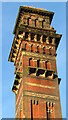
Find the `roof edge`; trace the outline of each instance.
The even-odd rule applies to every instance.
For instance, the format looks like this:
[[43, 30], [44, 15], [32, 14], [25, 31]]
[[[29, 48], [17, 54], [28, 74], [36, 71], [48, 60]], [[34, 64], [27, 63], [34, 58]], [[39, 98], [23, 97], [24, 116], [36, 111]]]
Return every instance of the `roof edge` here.
[[30, 10], [36, 11], [39, 15], [38, 11], [39, 13], [39, 9], [41, 13], [45, 13], [50, 15], [49, 16], [51, 15], [50, 21], [50, 25], [53, 18], [54, 12], [48, 11], [42, 8], [37, 8], [30, 6], [32, 7], [28, 6], [20, 6], [19, 10], [15, 24], [13, 32], [14, 35], [15, 33], [15, 29], [16, 31], [17, 24], [21, 10], [26, 10], [27, 8], [30, 12]]

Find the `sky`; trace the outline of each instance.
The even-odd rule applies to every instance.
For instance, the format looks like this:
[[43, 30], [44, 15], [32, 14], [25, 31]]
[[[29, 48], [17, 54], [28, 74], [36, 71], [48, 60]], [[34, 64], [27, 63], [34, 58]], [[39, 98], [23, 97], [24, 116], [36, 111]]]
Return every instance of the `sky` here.
[[6, 2], [8, 3], [2, 3], [2, 118], [14, 118], [15, 116], [15, 94], [11, 91], [14, 80], [14, 70], [15, 72], [14, 64], [8, 61], [8, 59], [12, 44], [14, 36], [13, 33], [13, 31], [17, 16], [19, 9], [19, 7], [25, 5], [34, 6], [34, 7], [47, 9], [49, 11], [53, 11], [55, 13], [51, 24], [56, 30], [56, 32], [62, 34], [62, 37], [57, 50], [57, 56], [56, 60], [57, 64], [57, 69], [58, 77], [62, 78], [61, 79], [61, 82], [59, 86], [60, 93], [60, 97], [62, 113], [62, 117], [65, 118], [66, 116], [66, 3], [57, 2], [53, 3], [52, 2], [46, 3], [48, 2], [43, 3], [41, 2], [37, 3], [33, 2], [31, 3], [27, 2], [23, 3], [19, 2], [18, 3], [14, 2], [12, 3]]

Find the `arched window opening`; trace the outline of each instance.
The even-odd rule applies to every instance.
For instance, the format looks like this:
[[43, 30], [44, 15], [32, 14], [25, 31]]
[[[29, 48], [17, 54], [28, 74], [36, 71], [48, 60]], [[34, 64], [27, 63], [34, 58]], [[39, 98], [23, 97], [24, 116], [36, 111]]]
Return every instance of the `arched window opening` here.
[[37, 53], [39, 53], [39, 46], [37, 46]]
[[52, 106], [53, 108], [53, 104], [52, 102]]
[[36, 26], [36, 18], [35, 20], [35, 28]]
[[47, 36], [43, 35], [43, 42], [46, 42], [46, 37]]
[[29, 26], [29, 20], [30, 18], [27, 19], [27, 23]]
[[33, 33], [31, 33], [31, 40], [35, 40], [34, 39], [35, 34]]
[[25, 34], [25, 38], [27, 41], [28, 38], [28, 34], [30, 33], [26, 32]]
[[31, 46], [31, 52], [33, 52], [33, 43]]
[[27, 23], [28, 25], [32, 25], [32, 19], [30, 17], [27, 19]]
[[29, 58], [29, 66], [32, 66], [32, 58]]
[[35, 105], [35, 101], [34, 99], [34, 103]]
[[40, 60], [37, 60], [37, 67], [40, 67]]
[[25, 47], [24, 50], [26, 50], [27, 43], [25, 43]]
[[43, 47], [43, 54], [45, 54], [45, 47]]
[[35, 19], [35, 27], [39, 27], [39, 23], [38, 19]]
[[42, 28], [45, 28], [45, 20], [43, 20], [42, 23]]
[[31, 120], [33, 120], [33, 111], [32, 100], [31, 101]]
[[38, 104], [38, 99], [37, 101], [37, 106]]
[[52, 55], [53, 55], [53, 51], [52, 48], [49, 48], [49, 54]]
[[48, 120], [48, 106], [46, 101], [46, 107], [47, 119]]
[[50, 37], [49, 38], [49, 43], [52, 43], [52, 39], [54, 38]]
[[40, 40], [41, 35], [37, 35], [37, 41], [41, 41]]

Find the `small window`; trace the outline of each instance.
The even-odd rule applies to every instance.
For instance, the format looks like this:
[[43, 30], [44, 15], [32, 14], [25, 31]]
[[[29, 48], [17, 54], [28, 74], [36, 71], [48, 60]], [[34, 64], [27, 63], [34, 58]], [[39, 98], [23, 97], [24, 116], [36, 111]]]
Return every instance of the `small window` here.
[[37, 106], [38, 104], [38, 99], [37, 101]]
[[28, 17], [27, 23], [29, 26], [29, 19]]
[[49, 43], [52, 43], [52, 37], [49, 37]]
[[35, 40], [34, 39], [35, 34], [31, 33], [31, 40]]
[[43, 54], [45, 54], [45, 47], [43, 47]]
[[29, 66], [31, 66], [31, 62], [32, 58], [29, 58]]
[[32, 25], [32, 21], [31, 18], [28, 18], [28, 25]]
[[44, 46], [43, 49], [43, 54], [47, 54], [47, 50]]
[[30, 33], [26, 32], [25, 35], [25, 39], [29, 38], [28, 37], [28, 34]]
[[39, 46], [37, 46], [37, 53], [39, 53]]
[[35, 101], [34, 99], [34, 103], [35, 105]]
[[37, 67], [40, 67], [40, 60], [37, 60]]
[[53, 49], [51, 47], [49, 50], [50, 55], [53, 55]]
[[41, 35], [37, 35], [37, 41], [41, 41], [40, 40]]
[[43, 42], [46, 42], [46, 37], [47, 36], [43, 35]]
[[33, 43], [31, 46], [31, 52], [33, 52]]
[[53, 104], [52, 102], [52, 106], [53, 108]]
[[39, 22], [37, 18], [35, 21], [35, 27], [39, 27]]
[[45, 20], [43, 20], [42, 23], [42, 28], [45, 28]]

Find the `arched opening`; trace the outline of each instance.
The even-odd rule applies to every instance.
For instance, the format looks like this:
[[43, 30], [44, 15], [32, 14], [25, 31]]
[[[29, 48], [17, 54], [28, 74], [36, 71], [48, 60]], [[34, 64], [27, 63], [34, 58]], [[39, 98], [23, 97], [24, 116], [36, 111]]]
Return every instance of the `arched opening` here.
[[37, 46], [37, 53], [39, 53], [39, 46]]
[[34, 39], [35, 34], [33, 33], [31, 33], [31, 40], [35, 40]]
[[47, 36], [43, 35], [43, 42], [46, 42], [46, 37]]
[[35, 105], [35, 101], [34, 99], [34, 103]]
[[35, 27], [39, 27], [39, 23], [38, 19], [35, 19]]
[[29, 17], [27, 20], [27, 24], [29, 25]]
[[42, 36], [38, 34], [37, 37], [37, 41], [40, 42], [40, 37]]
[[27, 18], [25, 16], [23, 19], [23, 24], [26, 25], [27, 25]]
[[32, 66], [32, 58], [29, 58], [29, 66]]
[[49, 48], [49, 54], [52, 55], [53, 55], [53, 49], [51, 48]]
[[42, 23], [42, 28], [45, 28], [45, 20], [43, 20]]
[[27, 41], [28, 38], [28, 34], [30, 33], [26, 32], [25, 33], [25, 38]]
[[53, 37], [49, 37], [49, 43], [53, 43], [52, 42]]
[[37, 67], [40, 67], [40, 60], [37, 60]]
[[35, 20], [35, 28], [36, 26], [36, 18]]
[[33, 120], [33, 111], [32, 100], [31, 101], [31, 120]]
[[47, 50], [44, 46], [43, 49], [43, 54], [47, 54]]
[[46, 101], [46, 107], [47, 119], [48, 120], [48, 106]]
[[38, 99], [37, 101], [37, 106], [38, 104]]
[[31, 52], [33, 52], [33, 43], [31, 46]]

